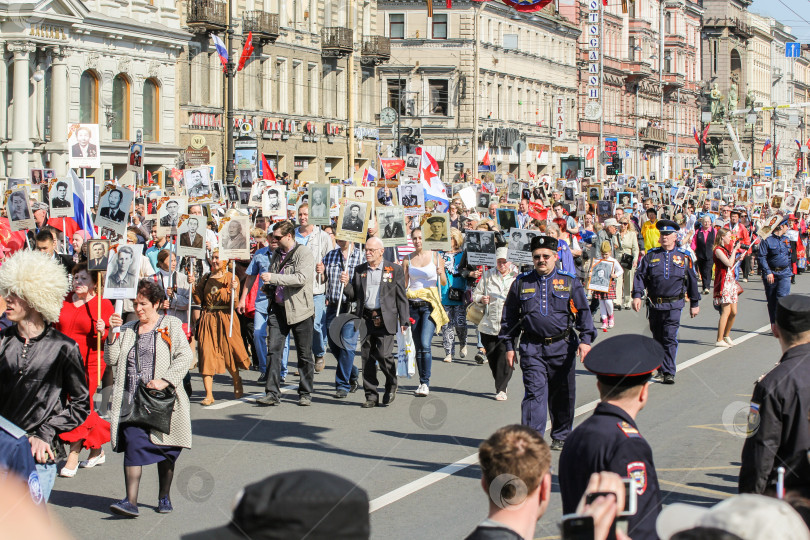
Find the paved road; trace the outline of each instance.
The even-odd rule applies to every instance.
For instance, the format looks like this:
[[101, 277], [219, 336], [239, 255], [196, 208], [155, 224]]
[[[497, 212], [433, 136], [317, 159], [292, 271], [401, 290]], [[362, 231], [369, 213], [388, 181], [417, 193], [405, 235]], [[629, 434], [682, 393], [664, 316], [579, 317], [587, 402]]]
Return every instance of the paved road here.
[[[438, 336], [435, 341], [431, 396], [426, 399], [412, 397], [417, 381], [403, 379], [396, 402], [389, 408], [361, 409], [362, 391], [343, 401], [333, 400], [334, 360], [316, 379], [313, 407], [298, 408], [294, 390], [279, 408], [259, 408], [247, 401], [233, 401], [229, 377], [216, 377], [215, 394], [219, 404], [206, 409], [199, 406], [201, 382], [197, 375], [193, 381], [198, 392], [192, 399], [194, 448], [180, 454], [172, 494], [175, 510], [171, 515], [157, 515], [157, 475], [155, 467], [145, 468], [140, 491], [141, 517], [133, 521], [110, 516], [108, 505], [124, 496], [122, 456], [107, 450], [107, 464], [91, 470], [81, 470], [74, 479], [57, 479], [50, 509], [77, 538], [176, 538], [182, 534], [227, 523], [231, 502], [241, 486], [277, 472], [301, 468], [316, 468], [349, 477], [366, 490], [372, 502], [371, 524], [373, 538], [463, 538], [487, 513], [487, 500], [481, 489], [475, 454], [480, 441], [502, 425], [518, 422], [522, 389], [519, 370], [510, 385], [508, 402], [494, 402], [490, 370], [469, 359], [444, 364]], [[639, 417], [639, 428], [652, 445], [666, 503], [685, 502], [710, 506], [735, 492], [748, 401], [755, 380], [779, 359], [779, 346], [770, 334], [761, 283], [751, 281], [741, 299], [734, 338], [746, 340], [732, 349], [714, 349], [717, 314], [706, 300], [697, 319], [683, 318], [677, 382], [674, 386], [653, 385], [649, 404]], [[577, 372], [577, 423], [588, 417], [598, 398], [594, 377], [581, 368]], [[630, 332], [649, 334], [643, 315], [621, 310], [616, 316], [617, 326], [608, 335]], [[537, 538], [558, 537], [557, 523], [562, 512], [559, 497], [553, 497], [549, 511], [537, 526]], [[802, 276], [793, 292], [810, 293], [810, 280]], [[259, 385], [247, 381], [246, 392], [259, 392]], [[255, 381], [257, 372], [249, 372], [244, 380]]]

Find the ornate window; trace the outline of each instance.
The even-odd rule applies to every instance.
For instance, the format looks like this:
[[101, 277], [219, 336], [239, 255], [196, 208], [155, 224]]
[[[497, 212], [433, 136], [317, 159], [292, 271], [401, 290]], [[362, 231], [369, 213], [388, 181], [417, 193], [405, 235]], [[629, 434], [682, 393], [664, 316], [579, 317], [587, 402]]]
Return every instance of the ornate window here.
[[160, 113], [159, 98], [159, 88], [157, 83], [152, 79], [146, 79], [144, 83], [143, 92], [143, 141], [157, 142], [159, 139], [159, 117]]

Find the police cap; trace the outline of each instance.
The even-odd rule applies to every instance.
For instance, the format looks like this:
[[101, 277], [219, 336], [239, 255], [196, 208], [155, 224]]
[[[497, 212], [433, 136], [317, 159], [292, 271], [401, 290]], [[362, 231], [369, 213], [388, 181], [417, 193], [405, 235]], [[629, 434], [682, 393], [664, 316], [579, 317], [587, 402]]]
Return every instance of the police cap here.
[[776, 324], [782, 329], [794, 334], [801, 333], [810, 330], [810, 297], [794, 294], [779, 298], [776, 309]]
[[588, 370], [596, 374], [601, 383], [616, 387], [620, 386], [625, 387], [637, 386], [648, 381], [651, 373], [661, 365], [665, 354], [662, 345], [650, 337], [632, 334], [624, 334], [601, 341], [591, 349], [585, 358], [584, 365]]
[[667, 219], [662, 219], [657, 221], [656, 227], [660, 232], [662, 234], [668, 234], [673, 233], [679, 231], [680, 227], [674, 221]]
[[539, 235], [532, 238], [531, 243], [531, 250], [533, 251], [539, 249], [548, 249], [553, 251], [557, 251], [558, 241], [556, 238], [549, 236], [543, 235]]

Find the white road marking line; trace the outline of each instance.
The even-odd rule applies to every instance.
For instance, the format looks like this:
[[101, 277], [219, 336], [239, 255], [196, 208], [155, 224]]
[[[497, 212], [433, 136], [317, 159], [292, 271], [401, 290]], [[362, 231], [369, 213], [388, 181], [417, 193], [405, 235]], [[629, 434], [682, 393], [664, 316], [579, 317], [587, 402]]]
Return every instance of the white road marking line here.
[[[439, 481], [455, 474], [477, 463], [477, 452], [466, 457], [425, 476], [409, 483], [372, 500], [369, 504], [370, 514], [406, 497]], [[713, 348], [677, 366], [679, 372], [722, 352], [730, 350], [730, 348], [720, 347]], [[742, 343], [771, 329], [769, 324], [734, 340], [736, 344]], [[575, 418], [594, 410], [601, 400], [595, 400], [576, 408], [575, 413]], [[546, 431], [550, 430], [551, 424], [550, 419], [546, 426]]]
[[[208, 410], [218, 410], [242, 403], [254, 402], [259, 398], [264, 397], [265, 393], [261, 391], [260, 393], [250, 394], [239, 399], [224, 401], [204, 408]], [[298, 389], [298, 385], [289, 385], [283, 387], [280, 389], [282, 393]]]

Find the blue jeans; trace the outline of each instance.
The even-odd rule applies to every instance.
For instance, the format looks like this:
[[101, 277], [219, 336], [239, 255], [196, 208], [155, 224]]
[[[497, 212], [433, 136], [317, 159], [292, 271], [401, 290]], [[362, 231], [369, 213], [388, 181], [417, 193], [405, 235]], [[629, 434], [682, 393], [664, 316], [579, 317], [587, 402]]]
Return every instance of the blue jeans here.
[[[333, 342], [331, 338], [328, 339], [329, 347], [337, 361], [335, 383], [336, 390], [350, 391], [350, 383], [358, 381], [358, 369], [354, 364], [358, 335], [352, 324], [345, 324], [340, 335], [347, 348], [345, 349], [339, 344]], [[325, 328], [328, 329], [337, 315], [337, 304], [331, 304], [326, 306], [325, 315]], [[345, 303], [341, 306], [341, 312], [347, 312], [347, 307]]]
[[312, 348], [312, 353], [314, 357], [321, 357], [325, 355], [327, 342], [328, 326], [326, 323], [326, 315], [325, 294], [313, 295], [313, 301], [315, 309], [314, 322], [314, 328]]
[[288, 359], [290, 347], [290, 335], [288, 334], [285, 341], [282, 356], [282, 360], [280, 374], [280, 378], [286, 378], [288, 371]]
[[257, 309], [254, 313], [254, 334], [253, 332], [255, 346], [258, 358], [257, 359], [259, 370], [261, 374], [266, 374], [267, 348], [267, 321], [268, 317], [267, 313], [260, 313]]
[[56, 463], [42, 464], [36, 464], [36, 469], [43, 497], [44, 502], [48, 502], [57, 474], [57, 467]]
[[431, 310], [430, 305], [415, 307], [412, 302], [410, 305], [410, 316], [414, 321], [412, 327], [412, 331], [415, 348], [415, 358], [421, 384], [429, 385], [432, 359], [431, 343], [436, 327], [435, 323], [430, 316]]

